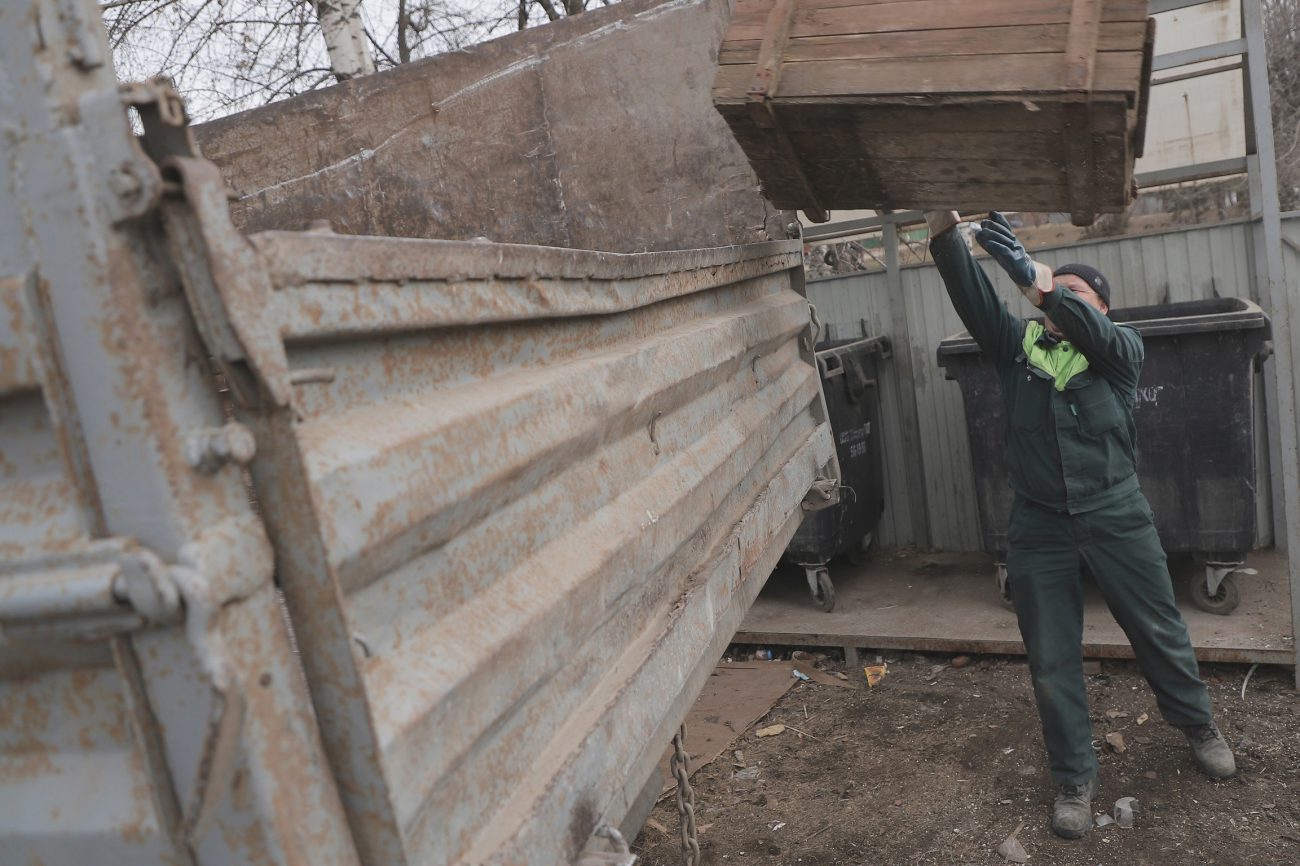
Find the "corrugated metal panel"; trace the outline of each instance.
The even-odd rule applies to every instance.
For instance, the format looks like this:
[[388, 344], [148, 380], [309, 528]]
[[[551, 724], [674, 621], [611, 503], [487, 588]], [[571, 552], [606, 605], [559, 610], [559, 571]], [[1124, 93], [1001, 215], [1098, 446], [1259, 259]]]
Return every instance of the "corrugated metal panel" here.
[[356, 864], [356, 857], [273, 586], [271, 548], [251, 506], [239, 465], [231, 463], [201, 470], [189, 460], [192, 437], [224, 433], [225, 411], [155, 219], [138, 219], [160, 199], [162, 175], [135, 142], [95, 5], [30, 0], [0, 4], [0, 51], [7, 77], [0, 91], [0, 114], [9, 126], [0, 140], [0, 500], [0, 862], [30, 864]]
[[[913, 343], [906, 350], [895, 338], [894, 352], [911, 351], [916, 359], [917, 379], [914, 397], [921, 423], [931, 543], [941, 550], [979, 550], [977, 511], [962, 399], [956, 383], [944, 381], [934, 355], [942, 338], [964, 329], [953, 311], [936, 269], [930, 264], [902, 269], [903, 299]], [[1034, 255], [1051, 266], [1080, 261], [1100, 268], [1111, 281], [1117, 306], [1134, 306], [1217, 297], [1247, 297], [1258, 302], [1253, 281], [1252, 225], [1240, 221], [1136, 237], [1100, 240], [1034, 251]], [[808, 286], [809, 297], [835, 333], [856, 334], [864, 317], [872, 334], [892, 335], [888, 281], [882, 271], [812, 281]], [[903, 450], [897, 408], [902, 389], [895, 366], [885, 362], [882, 417], [888, 485], [881, 537], [884, 544], [917, 544], [919, 536], [907, 522], [911, 499], [899, 463]], [[1257, 427], [1260, 437], [1256, 483], [1261, 545], [1272, 543], [1272, 512], [1262, 384], [1257, 402]], [[997, 268], [982, 259], [1002, 295], [1020, 315], [1031, 315], [1032, 309]], [[1284, 223], [1284, 233], [1298, 245], [1287, 249], [1289, 273], [1300, 273], [1300, 216], [1292, 215]]]
[[832, 471], [833, 451], [818, 379], [803, 342], [811, 335], [797, 242], [671, 253], [626, 255], [495, 244], [272, 233], [252, 237], [277, 287], [262, 313], [285, 338], [291, 370], [298, 371], [294, 412], [249, 413], [261, 446], [253, 467], [325, 739], [366, 862], [555, 864], [572, 860], [599, 823], [619, 821], [801, 518], [800, 503], [816, 476]]

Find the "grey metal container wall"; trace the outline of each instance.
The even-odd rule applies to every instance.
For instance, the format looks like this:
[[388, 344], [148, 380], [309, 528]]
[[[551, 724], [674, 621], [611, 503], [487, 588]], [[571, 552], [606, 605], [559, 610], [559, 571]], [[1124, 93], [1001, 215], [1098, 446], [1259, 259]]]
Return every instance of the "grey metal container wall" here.
[[[1145, 358], [1134, 414], [1138, 432], [1139, 478], [1152, 507], [1163, 546], [1170, 553], [1191, 553], [1206, 564], [1206, 580], [1195, 579], [1193, 598], [1203, 609], [1225, 614], [1236, 606], [1239, 593], [1230, 575], [1254, 546], [1256, 534], [1254, 397], [1253, 374], [1270, 349], [1270, 321], [1258, 305], [1244, 299], [1226, 298], [1115, 310], [1111, 318], [1135, 327], [1145, 342]], [[1007, 528], [1013, 495], [1006, 478], [1004, 410], [997, 374], [968, 333], [945, 338], [938, 350], [938, 361], [949, 379], [959, 382], [964, 401], [973, 462], [984, 549], [1002, 561], [1007, 549]]]

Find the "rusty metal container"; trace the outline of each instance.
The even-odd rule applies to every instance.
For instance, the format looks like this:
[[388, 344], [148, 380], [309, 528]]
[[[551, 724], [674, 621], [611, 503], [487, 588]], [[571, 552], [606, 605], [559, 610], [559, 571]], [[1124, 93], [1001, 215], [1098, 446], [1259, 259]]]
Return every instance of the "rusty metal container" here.
[[1132, 165], [1142, 151], [1154, 32], [1145, 0], [1036, 0], [879, 2], [875, 0], [738, 0], [719, 57], [712, 96], [763, 183], [765, 193], [777, 207], [803, 210], [813, 221], [824, 222], [830, 209], [988, 209], [1071, 212], [1076, 224], [1087, 225], [1100, 213], [1121, 211], [1133, 200]]
[[[659, 247], [728, 232], [745, 241], [648, 252], [593, 251], [552, 245], [236, 228], [220, 167], [198, 155], [179, 98], [164, 81], [118, 88], [93, 0], [29, 0], [0, 12], [0, 55], [34, 73], [0, 95], [15, 132], [0, 139], [0, 161], [14, 174], [0, 191], [0, 860], [52, 864], [563, 864], [600, 852], [602, 864], [631, 862], [615, 842], [663, 751], [807, 510], [834, 503], [839, 474], [815, 362], [799, 240], [767, 237], [764, 204], [748, 181], [732, 193], [758, 225], [719, 227], [709, 211], [665, 223], [629, 188], [618, 245]], [[666, 39], [706, 69], [725, 19], [725, 3], [635, 3], [585, 15], [566, 29], [458, 55], [483, 84], [530, 89], [546, 52], [624, 57], [611, 74], [633, 78]], [[619, 219], [581, 196], [567, 188], [565, 213], [528, 200], [499, 225], [577, 232], [584, 213]], [[291, 184], [235, 204], [243, 223], [304, 222], [321, 214], [286, 206]], [[746, 171], [699, 79], [697, 140], [721, 142], [714, 155]], [[283, 104], [224, 129], [251, 148], [283, 137], [271, 119]], [[605, 131], [625, 141], [655, 127], [656, 113], [644, 107]], [[338, 190], [315, 176], [318, 203], [369, 185], [352, 160]], [[458, 206], [511, 202], [504, 187]], [[127, 108], [139, 112], [144, 138], [132, 135]], [[524, 160], [536, 141], [511, 136]]]

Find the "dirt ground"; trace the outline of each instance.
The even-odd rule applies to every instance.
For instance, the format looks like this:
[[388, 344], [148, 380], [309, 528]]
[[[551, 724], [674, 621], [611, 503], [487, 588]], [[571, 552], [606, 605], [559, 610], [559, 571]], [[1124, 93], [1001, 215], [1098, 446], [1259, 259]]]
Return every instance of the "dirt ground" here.
[[[1216, 783], [1198, 774], [1182, 734], [1160, 722], [1151, 691], [1131, 663], [1110, 661], [1087, 681], [1101, 768], [1096, 811], [1108, 810], [1119, 796], [1137, 797], [1139, 811], [1134, 829], [1095, 828], [1079, 841], [1058, 840], [1047, 825], [1052, 790], [1024, 659], [976, 657], [959, 670], [947, 658], [887, 652], [888, 674], [877, 687], [852, 690], [810, 683], [797, 686], [713, 763], [698, 770], [693, 781], [704, 864], [941, 866], [1005, 863], [995, 848], [1023, 821], [1019, 838], [1034, 864], [1069, 866], [1250, 866], [1300, 863], [1300, 704], [1288, 669], [1259, 667], [1250, 679], [1244, 702], [1240, 694], [1247, 667], [1203, 666], [1221, 726], [1237, 754], [1239, 777]], [[681, 862], [675, 801], [662, 799], [633, 848], [646, 866], [675, 866]], [[1109, 731], [1122, 733], [1127, 750], [1115, 754], [1102, 740]], [[756, 738], [756, 729], [779, 722], [793, 727], [776, 736]], [[741, 767], [757, 768], [757, 779], [736, 779]], [[844, 670], [833, 655], [821, 667]]]

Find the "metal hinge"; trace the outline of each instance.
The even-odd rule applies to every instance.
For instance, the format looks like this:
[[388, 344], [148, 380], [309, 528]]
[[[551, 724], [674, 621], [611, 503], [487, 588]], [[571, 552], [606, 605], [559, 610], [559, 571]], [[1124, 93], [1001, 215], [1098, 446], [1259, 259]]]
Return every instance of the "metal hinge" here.
[[76, 553], [7, 562], [0, 565], [0, 632], [7, 638], [24, 639], [58, 637], [97, 639], [179, 621], [183, 615], [180, 592], [166, 565], [156, 554], [125, 538], [99, 541]]

